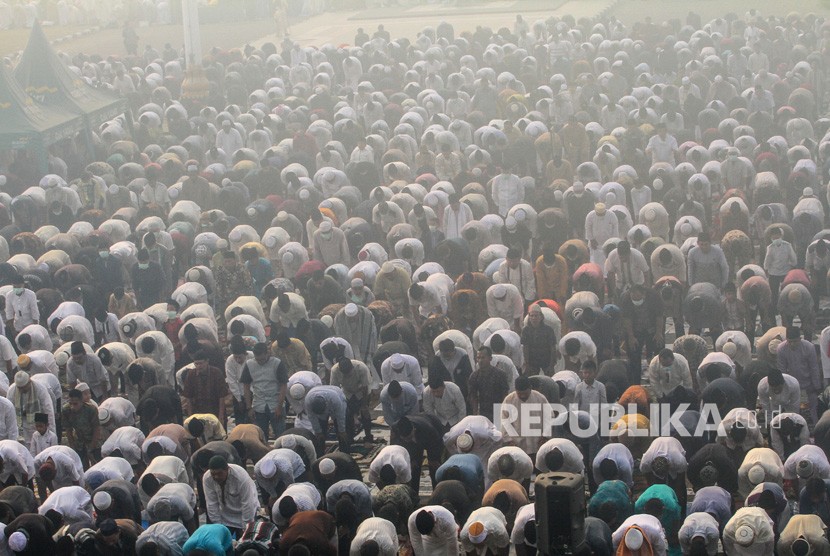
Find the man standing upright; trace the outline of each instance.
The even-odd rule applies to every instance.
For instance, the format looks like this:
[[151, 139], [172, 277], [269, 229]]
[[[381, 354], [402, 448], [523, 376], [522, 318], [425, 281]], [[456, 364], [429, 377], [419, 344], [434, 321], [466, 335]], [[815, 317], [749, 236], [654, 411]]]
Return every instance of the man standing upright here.
[[778, 370], [796, 378], [801, 386], [801, 408], [805, 408], [805, 400], [809, 405], [810, 416], [814, 425], [817, 421], [817, 412], [818, 394], [822, 391], [823, 385], [822, 371], [819, 366], [815, 346], [810, 342], [802, 339], [800, 328], [792, 326], [787, 328], [786, 341], [779, 344], [777, 351], [777, 364]]
[[250, 416], [263, 431], [267, 441], [269, 433], [269, 427], [273, 429], [275, 438], [281, 435], [285, 427], [285, 417], [284, 413], [285, 397], [288, 379], [288, 371], [284, 363], [279, 358], [270, 355], [267, 343], [257, 343], [253, 349], [254, 358], [246, 362], [243, 368], [240, 381], [244, 386], [246, 404], [249, 409]]

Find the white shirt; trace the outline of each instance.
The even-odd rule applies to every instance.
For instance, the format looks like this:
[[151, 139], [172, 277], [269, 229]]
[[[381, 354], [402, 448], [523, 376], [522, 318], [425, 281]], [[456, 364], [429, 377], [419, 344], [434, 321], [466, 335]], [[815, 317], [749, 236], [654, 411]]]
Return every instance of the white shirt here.
[[[517, 446], [504, 446], [494, 451], [490, 456], [487, 463], [487, 468], [486, 486], [488, 487], [497, 480], [504, 479], [511, 479], [520, 482], [530, 478], [534, 468], [534, 462], [526, 452]], [[514, 462], [514, 471], [510, 476], [506, 476], [501, 473], [498, 466], [498, 460], [505, 455], [509, 455]]]
[[0, 481], [6, 482], [10, 476], [14, 475], [18, 482], [18, 484], [22, 484], [23, 474], [27, 475], [28, 479], [33, 479], [35, 474], [34, 460], [33, 457], [25, 447], [15, 440], [4, 440], [0, 441], [0, 457], [4, 461], [4, 466], [0, 475]]
[[681, 385], [691, 390], [693, 386], [691, 374], [688, 363], [685, 357], [679, 353], [675, 353], [673, 362], [667, 369], [662, 366], [658, 356], [654, 356], [650, 362], [647, 372], [649, 378], [649, 382], [655, 391], [655, 395], [659, 398], [668, 394], [678, 386]]
[[189, 484], [189, 478], [185, 464], [180, 458], [170, 455], [161, 455], [153, 459], [148, 466], [137, 483], [139, 490], [139, 495], [143, 506], [146, 507], [152, 497], [141, 488], [142, 478], [149, 474], [154, 474], [161, 484], [166, 484], [176, 482]]
[[93, 508], [90, 494], [83, 488], [79, 486], [66, 486], [64, 487], [55, 489], [38, 509], [39, 515], [45, 515], [50, 510], [54, 510], [61, 514], [66, 524], [71, 524], [89, 522], [93, 522]]
[[135, 548], [138, 553], [142, 546], [149, 542], [157, 543], [160, 553], [172, 556], [181, 556], [182, 552], [182, 547], [189, 537], [187, 530], [183, 524], [179, 522], [159, 522], [151, 525], [137, 538]]
[[0, 440], [12, 440], [17, 441], [19, 433], [14, 405], [7, 398], [0, 398]]
[[655, 134], [649, 141], [646, 150], [652, 159], [652, 164], [663, 162], [675, 165], [675, 154], [678, 149], [678, 145], [676, 139], [672, 136], [667, 134], [665, 139], [660, 138], [659, 134]]
[[643, 455], [640, 464], [640, 470], [644, 473], [650, 472], [653, 461], [658, 457], [665, 457], [669, 465], [669, 473], [673, 478], [684, 473], [688, 467], [688, 463], [685, 455], [685, 451], [679, 441], [673, 437], [658, 437], [652, 443]]
[[497, 285], [489, 287], [485, 294], [487, 307], [488, 316], [493, 317], [501, 318], [511, 323], [517, 319], [521, 319], [524, 314], [524, 301], [518, 288], [512, 284], [501, 284], [500, 286], [507, 289], [505, 297], [501, 299], [497, 299], [494, 294]]
[[394, 468], [396, 476], [396, 483], [401, 484], [410, 483], [412, 473], [410, 457], [408, 451], [403, 446], [395, 445], [391, 445], [383, 448], [375, 457], [370, 464], [367, 478], [370, 483], [377, 483], [380, 479], [380, 473], [383, 466], [389, 464]]
[[499, 215], [505, 218], [509, 211], [514, 205], [524, 202], [524, 188], [519, 177], [514, 174], [505, 174], [503, 173], [493, 178], [491, 184], [491, 196], [498, 209]]
[[46, 449], [34, 457], [34, 466], [37, 470], [50, 458], [55, 465], [56, 473], [55, 477], [52, 481], [54, 488], [59, 488], [73, 485], [73, 483], [84, 484], [84, 472], [80, 457], [73, 449], [66, 446], [58, 445]]
[[490, 553], [499, 553], [498, 549], [508, 546], [510, 541], [510, 537], [506, 527], [506, 519], [503, 513], [499, 510], [493, 507], [486, 506], [473, 511], [468, 518], [459, 535], [462, 548], [468, 552], [476, 551], [482, 554], [485, 552], [478, 550], [470, 538], [469, 529], [472, 524], [479, 521], [484, 527], [486, 534], [486, 538], [482, 545], [487, 547]]
[[132, 483], [134, 476], [133, 468], [128, 461], [120, 457], [105, 457], [100, 461], [91, 467], [83, 474], [86, 482], [91, 474], [97, 472], [101, 473], [107, 478], [104, 480], [124, 480]]
[[223, 487], [215, 482], [211, 476], [210, 471], [205, 472], [202, 479], [205, 495], [208, 516], [212, 523], [220, 523], [233, 528], [244, 528], [246, 524], [254, 519], [259, 508], [259, 502], [256, 484], [250, 477], [245, 469], [235, 464], [229, 464], [227, 479]]
[[460, 238], [462, 228], [469, 222], [475, 220], [471, 208], [465, 203], [459, 203], [459, 208], [457, 212], [449, 205], [444, 209], [443, 226], [445, 238], [450, 239]]
[[511, 268], [506, 260], [499, 265], [498, 274], [498, 283], [511, 284], [517, 287], [522, 295], [524, 300], [528, 301], [532, 301], [536, 299], [535, 276], [531, 265], [526, 259], [521, 259], [517, 268]]
[[226, 153], [231, 154], [244, 147], [244, 142], [239, 131], [232, 127], [226, 129], [223, 128], [218, 131], [216, 137], [215, 146]]
[[600, 249], [608, 239], [619, 237], [619, 225], [617, 217], [613, 212], [607, 211], [601, 216], [596, 213], [596, 211], [591, 211], [586, 215], [585, 224], [585, 237], [588, 242], [595, 240]]
[[280, 503], [283, 498], [290, 497], [296, 504], [298, 511], [308, 511], [317, 509], [321, 502], [321, 493], [312, 483], [304, 482], [289, 485], [272, 507], [272, 519], [274, 523], [281, 527], [287, 524], [288, 520], [278, 512]]
[[374, 163], [374, 153], [372, 147], [367, 144], [364, 149], [361, 150], [359, 147], [355, 147], [350, 156], [350, 161], [355, 163], [360, 162], [367, 162]]
[[423, 411], [427, 414], [433, 415], [439, 419], [442, 424], [452, 426], [456, 424], [466, 416], [466, 406], [465, 401], [459, 387], [455, 384], [451, 382], [445, 381], [443, 394], [440, 398], [433, 395], [429, 386], [425, 388], [423, 396]]
[[[435, 505], [431, 506], [425, 506], [416, 510], [408, 518], [408, 530], [413, 551], [416, 556], [458, 556], [459, 552], [458, 533], [458, 525], [455, 521], [453, 514], [442, 506]], [[435, 523], [433, 530], [428, 535], [421, 535], [416, 526], [416, 516], [422, 511], [427, 511], [433, 515]]]
[[563, 456], [563, 463], [561, 468], [557, 471], [575, 473], [584, 473], [584, 463], [582, 455], [578, 447], [571, 440], [560, 438], [553, 438], [544, 443], [537, 452], [536, 457], [536, 468], [543, 472], [547, 472], [552, 471], [548, 467], [545, 461], [546, 455], [555, 448], [559, 449]]
[[[422, 371], [417, 359], [411, 355], [405, 354], [396, 354], [385, 360], [381, 366], [381, 379], [384, 385], [388, 385], [391, 381], [396, 380], [399, 382], [407, 382], [413, 385], [418, 395], [418, 399], [423, 399], [424, 383]], [[400, 357], [403, 361], [403, 367], [399, 369], [392, 368], [392, 359], [396, 356]]]
[[634, 460], [630, 451], [624, 444], [618, 443], [609, 443], [599, 450], [592, 463], [592, 469], [595, 481], [598, 484], [610, 478], [600, 476], [600, 465], [606, 459], [610, 459], [616, 463], [618, 472], [617, 479], [624, 481], [630, 488], [633, 484], [633, 476]]
[[144, 433], [138, 428], [131, 426], [124, 426], [113, 431], [103, 444], [101, 450], [104, 457], [110, 455], [114, 450], [119, 449], [126, 460], [132, 465], [138, 465], [142, 458], [141, 447], [145, 439]]
[[800, 409], [801, 395], [801, 386], [796, 378], [788, 374], [782, 374], [784, 381], [781, 393], [777, 394], [772, 393], [769, 386], [768, 377], [762, 378], [757, 387], [758, 401], [758, 405], [762, 411], [769, 413], [770, 411], [789, 413], [799, 413]]
[[349, 556], [359, 556], [361, 548], [365, 542], [372, 540], [376, 542], [379, 548], [379, 552], [380, 556], [397, 556], [399, 549], [399, 544], [397, 532], [394, 524], [385, 519], [377, 517], [372, 517], [363, 521], [358, 528], [350, 548]]
[[[777, 246], [774, 241], [768, 245], [766, 251], [766, 255], [764, 259], [764, 269], [769, 276], [785, 276], [797, 263], [797, 257], [792, 245], [783, 239]], [[775, 296], [775, 291], [772, 295]]]
[[649, 271], [649, 266], [645, 258], [639, 250], [631, 248], [627, 261], [624, 265], [617, 249], [612, 250], [609, 254], [605, 262], [605, 271], [606, 275], [613, 272], [615, 279], [615, 284], [618, 289], [635, 285], [644, 285], [647, 274]]
[[665, 533], [661, 523], [658, 518], [648, 514], [639, 514], [628, 517], [622, 524], [612, 535], [612, 539], [615, 550], [623, 540], [626, 533], [631, 526], [638, 526], [647, 537], [651, 545], [655, 555], [666, 555], [668, 546]]
[[155, 509], [158, 503], [163, 501], [169, 503], [174, 517], [185, 520], [191, 520], [194, 516], [194, 509], [197, 504], [197, 498], [193, 489], [189, 484], [181, 483], [171, 483], [163, 485], [149, 501], [146, 508], [152, 521], [155, 517]]
[[6, 321], [13, 319], [15, 330], [20, 331], [28, 325], [37, 323], [40, 317], [36, 295], [32, 290], [26, 288], [21, 295], [16, 295], [13, 289], [6, 294]]
[[[271, 496], [277, 496], [277, 486], [281, 482], [286, 486], [291, 484], [305, 472], [305, 466], [302, 459], [298, 453], [286, 448], [280, 448], [269, 451], [254, 465], [254, 476], [258, 485]], [[263, 475], [262, 468], [265, 461], [273, 461], [277, 470], [274, 475], [268, 478]]]

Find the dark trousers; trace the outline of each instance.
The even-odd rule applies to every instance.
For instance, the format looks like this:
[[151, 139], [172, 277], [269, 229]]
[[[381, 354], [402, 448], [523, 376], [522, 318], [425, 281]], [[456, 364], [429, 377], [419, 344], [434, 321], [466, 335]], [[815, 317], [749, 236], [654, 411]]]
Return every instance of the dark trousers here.
[[248, 412], [244, 400], [238, 401], [234, 399], [233, 402], [233, 411], [235, 424], [248, 424], [249, 422]]
[[269, 427], [274, 429], [274, 438], [280, 436], [285, 429], [285, 415], [284, 413], [278, 418], [273, 410], [267, 405], [264, 412], [255, 412], [255, 422], [262, 430], [267, 441], [269, 437]]
[[371, 428], [372, 424], [368, 401], [368, 397], [365, 396], [362, 398], [351, 397], [347, 402], [346, 420], [347, 434], [351, 440], [355, 437], [355, 416], [359, 414], [362, 428], [367, 439], [372, 440]]
[[635, 333], [636, 346], [627, 345], [627, 350], [629, 361], [629, 379], [630, 385], [637, 385], [641, 384], [643, 370], [642, 365], [643, 351], [645, 350], [646, 356], [649, 360], [661, 350], [664, 346], [654, 341], [655, 331], [640, 331]]

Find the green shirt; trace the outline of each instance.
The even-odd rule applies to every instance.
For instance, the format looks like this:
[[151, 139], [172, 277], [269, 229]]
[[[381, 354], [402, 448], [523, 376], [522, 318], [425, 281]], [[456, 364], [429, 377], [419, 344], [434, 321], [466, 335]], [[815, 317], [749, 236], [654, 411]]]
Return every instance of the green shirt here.
[[75, 443], [70, 443], [70, 447], [96, 447], [91, 445], [94, 433], [99, 428], [98, 411], [91, 403], [87, 402], [82, 405], [80, 411], [71, 411], [69, 404], [64, 405], [62, 412], [62, 421], [63, 425], [67, 431], [72, 431], [75, 439]]

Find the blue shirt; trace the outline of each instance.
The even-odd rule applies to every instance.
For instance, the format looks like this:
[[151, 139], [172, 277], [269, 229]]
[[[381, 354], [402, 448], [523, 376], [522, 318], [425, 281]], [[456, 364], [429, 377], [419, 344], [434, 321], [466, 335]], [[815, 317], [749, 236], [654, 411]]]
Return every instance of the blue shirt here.
[[403, 392], [397, 399], [393, 399], [388, 392], [388, 385], [385, 386], [381, 392], [380, 397], [384, 418], [387, 424], [391, 426], [396, 424], [403, 417], [417, 413], [418, 409], [418, 395], [414, 386], [408, 382], [399, 382]]
[[186, 555], [192, 550], [201, 549], [206, 551], [213, 556], [226, 556], [232, 554], [233, 550], [231, 533], [226, 526], [219, 524], [207, 524], [201, 526], [192, 534], [183, 547], [183, 554]]
[[477, 455], [470, 453], [456, 454], [449, 457], [436, 471], [436, 482], [440, 482], [444, 479], [447, 472], [451, 467], [457, 467], [461, 473], [461, 482], [465, 484], [470, 490], [477, 491], [483, 488], [482, 480], [484, 475], [483, 466], [481, 460]]
[[272, 267], [270, 261], [260, 256], [254, 263], [247, 261], [246, 266], [252, 278], [254, 295], [258, 298], [260, 298], [262, 289], [266, 284], [274, 278]]

